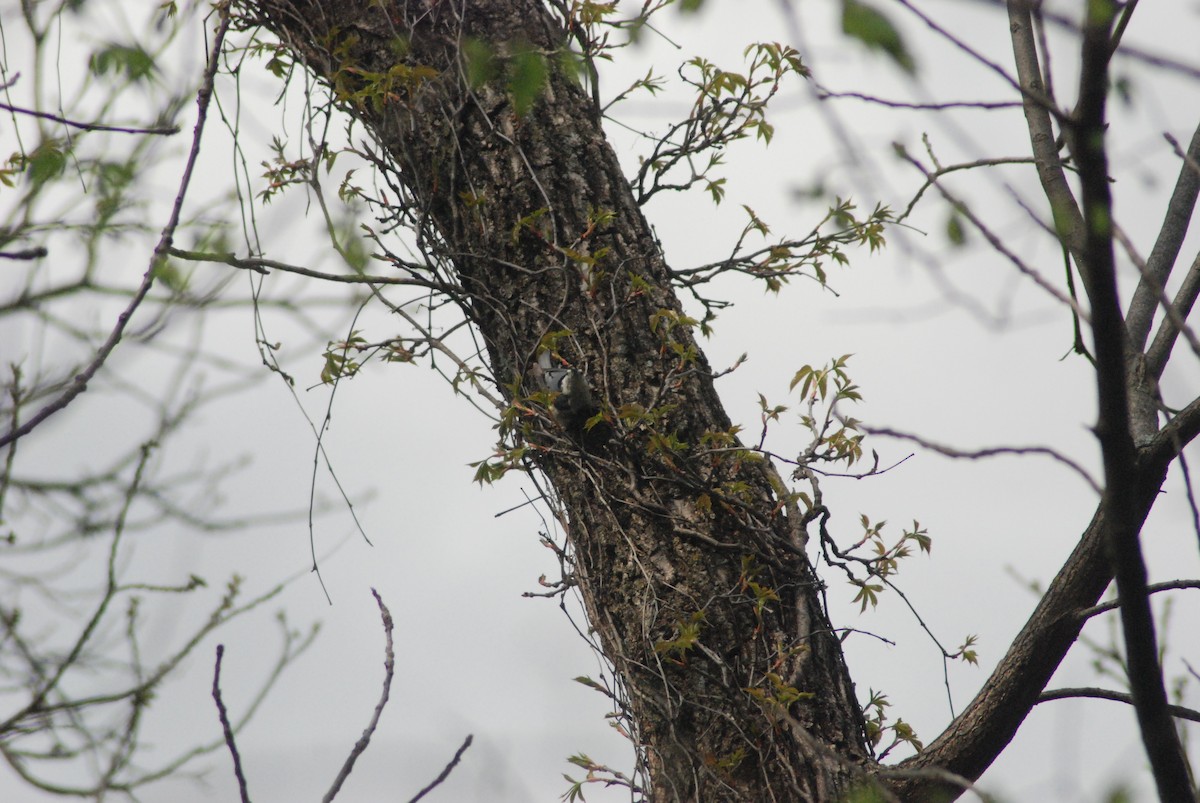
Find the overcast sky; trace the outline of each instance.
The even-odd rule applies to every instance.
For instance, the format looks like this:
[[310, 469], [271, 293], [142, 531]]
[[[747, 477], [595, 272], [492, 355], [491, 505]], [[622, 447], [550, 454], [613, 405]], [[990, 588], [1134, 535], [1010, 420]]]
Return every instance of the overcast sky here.
[[[318, 521], [316, 547], [331, 606], [310, 568], [309, 535], [301, 520], [223, 536], [164, 530], [133, 544], [125, 570], [150, 582], [176, 582], [199, 573], [213, 586], [200, 608], [163, 606], [146, 645], [166, 652], [190, 623], [202, 620], [231, 573], [245, 575], [248, 595], [298, 575], [278, 599], [209, 639], [151, 709], [148, 739], [167, 757], [186, 744], [220, 737], [210, 692], [214, 644], [225, 644], [225, 701], [236, 717], [274, 660], [279, 639], [273, 611], [282, 608], [296, 628], [322, 623], [315, 645], [288, 672], [238, 741], [255, 801], [319, 800], [369, 719], [381, 689], [383, 634], [370, 588], [377, 589], [395, 617], [397, 676], [379, 729], [338, 801], [406, 800], [436, 775], [468, 733], [475, 742], [435, 800], [552, 801], [566, 790], [567, 756], [580, 752], [625, 771], [631, 762], [628, 744], [605, 723], [606, 700], [571, 679], [606, 671], [576, 630], [586, 628], [575, 603], [521, 597], [559, 569], [553, 553], [538, 542], [545, 523], [533, 505], [498, 516], [537, 492], [517, 476], [480, 490], [468, 463], [487, 457], [496, 438], [489, 423], [426, 367], [376, 364], [337, 390], [324, 448], [373, 546], [359, 537], [324, 468], [317, 489], [334, 510]], [[733, 419], [758, 432], [757, 394], [794, 406], [787, 384], [798, 367], [845, 354], [866, 399], [853, 416], [965, 449], [1003, 445], [1050, 445], [1099, 475], [1090, 367], [1073, 356], [1068, 311], [982, 247], [977, 234], [956, 250], [943, 235], [949, 210], [930, 195], [882, 254], [852, 253], [852, 268], [831, 272], [831, 293], [797, 280], [776, 297], [740, 281], [718, 285], [738, 304], [721, 315], [704, 349], [718, 371], [748, 352], [750, 360], [718, 384]], [[830, 574], [833, 623], [886, 637], [852, 636], [845, 649], [861, 699], [870, 687], [888, 693], [893, 709], [930, 741], [970, 699], [1037, 601], [1027, 585], [1048, 582], [1091, 516], [1096, 495], [1076, 474], [1049, 460], [1031, 457], [964, 462], [920, 451], [880, 478], [825, 482], [835, 535], [855, 538], [859, 513], [888, 521], [893, 536], [917, 518], [935, 539], [932, 556], [907, 561], [899, 582], [939, 640], [951, 650], [976, 633], [981, 666], [950, 665], [948, 702], [941, 655], [894, 594], [860, 616], [851, 590]], [[891, 154], [894, 140], [920, 155], [925, 132], [942, 161], [1022, 154], [1028, 147], [1020, 110], [962, 112], [945, 121], [847, 99], [821, 111], [809, 86], [795, 80], [779, 94], [772, 145], [738, 144], [726, 157], [727, 197], [719, 208], [704, 194], [657, 198], [646, 208], [674, 267], [710, 262], [726, 254], [750, 204], [778, 236], [806, 232], [824, 209], [798, 197], [818, 180], [869, 209], [877, 201], [902, 209], [921, 182]], [[919, 64], [917, 84], [838, 35], [834, 2], [800, 2], [796, 27], [787, 24], [776, 3], [711, 0], [699, 16], [662, 15], [653, 33], [600, 69], [607, 96], [650, 69], [667, 76], [694, 54], [738, 70], [747, 42], [776, 39], [798, 45], [824, 88], [903, 98], [1010, 100], [1005, 83], [924, 29], [898, 5], [879, 3], [903, 25]], [[273, 378], [216, 402], [162, 459], [179, 470], [252, 457], [207, 504], [229, 516], [306, 508], [314, 459], [312, 430], [284, 385]], [[1140, 800], [1151, 796], [1133, 713], [1116, 702], [1062, 701], [1039, 706], [979, 786], [1007, 800], [1093, 800], [1117, 783], [1138, 784]], [[1133, 86], [1133, 107], [1117, 107], [1111, 135], [1119, 222], [1146, 254], [1178, 166], [1161, 132], [1188, 141], [1200, 103], [1199, 84], [1122, 61]], [[144, 421], [90, 393], [21, 453], [31, 472], [85, 461], [144, 435]], [[955, 185], [1011, 246], [1057, 282], [1062, 258], [1012, 198], [1024, 198], [1045, 217], [1032, 168], [959, 179]], [[1154, 580], [1200, 576], [1200, 562], [1180, 479], [1174, 477], [1145, 531]], [[300, 197], [264, 209], [258, 228], [269, 256], [325, 270], [339, 267]], [[1146, 50], [1194, 62], [1200, 15], [1196, 4], [1142, 4], [1126, 38]], [[267, 308], [263, 320], [309, 416], [320, 421], [330, 398], [318, 384], [320, 348], [284, 314]], [[1003, 10], [958, 0], [920, 5], [1005, 68], [1011, 61]], [[251, 72], [242, 85], [242, 138], [251, 153], [262, 154], [283, 113], [270, 106], [278, 87]], [[203, 332], [207, 349], [246, 366], [260, 363], [248, 308], [214, 315]], [[233, 800], [237, 793], [227, 755], [215, 753], [203, 786], [174, 781], [146, 788], [144, 801]], [[634, 128], [660, 131], [690, 107], [678, 91], [632, 99], [613, 114]], [[1168, 633], [1168, 676], [1197, 665], [1195, 603], [1180, 595]], [[214, 124], [206, 134], [203, 180], [196, 197], [215, 197], [230, 184], [229, 134]], [[153, 389], [173, 382], [159, 359], [131, 344], [119, 350], [110, 370]], [[1164, 386], [1175, 401], [1200, 395], [1198, 360], [1181, 348]], [[1050, 686], [1098, 685], [1087, 648], [1078, 645]], [[177, 73], [198, 75], [206, 42], [183, 35], [168, 58]], [[794, 455], [804, 435], [791, 412], [773, 427], [768, 446]], [[608, 127], [620, 154], [631, 168], [647, 146], [622, 127]], [[400, 331], [399, 323], [371, 309], [357, 323], [375, 341]], [[886, 466], [915, 452], [905, 442], [868, 440]], [[0, 799], [43, 800], [0, 772]], [[1076, 43], [1056, 36], [1063, 96]], [[307, 291], [275, 273], [266, 291], [274, 298]], [[850, 144], [830, 134], [830, 112], [853, 136]], [[627, 793], [587, 789], [592, 801], [628, 799]], [[1111, 621], [1095, 621], [1086, 632], [1104, 644]], [[227, 110], [235, 103], [232, 81], [217, 84]], [[226, 292], [245, 299], [246, 277], [237, 277]], [[69, 49], [59, 56], [63, 73], [78, 68]], [[0, 358], [7, 364], [18, 347], [0, 339]], [[102, 41], [100, 25], [71, 35]], [[1183, 249], [1185, 260], [1198, 249], [1194, 232]]]

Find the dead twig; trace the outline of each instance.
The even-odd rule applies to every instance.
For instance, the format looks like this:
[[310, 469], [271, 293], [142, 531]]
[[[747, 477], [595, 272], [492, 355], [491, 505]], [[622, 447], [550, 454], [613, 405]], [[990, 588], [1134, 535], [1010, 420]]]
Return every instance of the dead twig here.
[[221, 696], [220, 687], [220, 679], [221, 667], [224, 651], [224, 644], [218, 644], [216, 650], [216, 658], [212, 694], [217, 707], [226, 745], [227, 745], [232, 757], [242, 803], [250, 803], [246, 779], [242, 767], [240, 755], [236, 746], [233, 729]]
[[390, 696], [390, 686], [394, 675], [393, 622], [392, 616], [376, 590], [372, 587], [371, 592], [375, 599], [381, 614], [385, 635], [385, 675], [380, 699], [376, 706], [370, 722], [356, 743], [329, 790], [323, 798], [323, 803], [329, 803], [336, 797], [358, 758], [367, 748]]

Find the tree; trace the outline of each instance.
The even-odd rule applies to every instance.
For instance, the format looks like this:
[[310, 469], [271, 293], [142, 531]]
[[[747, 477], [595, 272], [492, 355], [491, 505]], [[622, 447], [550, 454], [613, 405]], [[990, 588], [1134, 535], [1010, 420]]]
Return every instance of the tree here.
[[[343, 232], [332, 237], [356, 280], [406, 322], [410, 332], [373, 345], [354, 333], [330, 346], [322, 379], [333, 384], [358, 372], [363, 352], [402, 362], [437, 352], [454, 363], [453, 383], [494, 408], [501, 444], [476, 475], [488, 483], [516, 469], [544, 479], [543, 500], [568, 536], [560, 593], [576, 588], [620, 686], [611, 690], [638, 751], [637, 774], [611, 777], [655, 800], [949, 799], [977, 780], [1026, 718], [1115, 573], [1133, 701], [1161, 798], [1182, 801], [1195, 795], [1164, 689], [1139, 537], [1172, 464], [1200, 430], [1200, 400], [1166, 401], [1157, 388], [1176, 341], [1195, 300], [1200, 272], [1194, 265], [1172, 299], [1165, 295], [1200, 183], [1194, 139], [1159, 243], [1139, 268], [1138, 288], [1124, 311], [1119, 304], [1105, 133], [1109, 67], [1132, 9], [1093, 3], [1079, 26], [1081, 77], [1075, 110], [1065, 113], [1050, 91], [1038, 33], [1046, 22], [1075, 26], [1017, 1], [1009, 5], [1018, 91], [1057, 240], [1070, 260], [1064, 290], [1013, 254], [1012, 262], [1061, 300], [1091, 339], [1076, 343], [1095, 367], [1104, 480], [1095, 516], [1025, 627], [975, 699], [936, 740], [894, 768], [880, 765], [871, 751], [886, 724], [881, 701], [858, 700], [842, 654], [842, 633], [830, 624], [814, 556], [847, 573], [865, 608], [890, 580], [900, 558], [929, 544], [918, 524], [890, 546], [867, 519], [860, 545], [878, 549], [872, 558], [840, 546], [827, 527], [832, 514], [822, 495], [822, 473], [862, 466], [864, 426], [840, 412], [859, 395], [843, 360], [798, 370], [792, 383], [808, 403], [812, 443], [793, 463], [792, 488], [763, 445], [747, 446], [723, 408], [696, 333], [707, 334], [722, 300], [708, 295], [711, 282], [740, 271], [776, 290], [793, 276], [817, 277], [854, 242], [877, 248], [895, 217], [882, 206], [865, 215], [839, 201], [810, 236], [755, 248], [746, 237], [767, 228], [754, 214], [731, 257], [690, 271], [670, 267], [641, 207], [660, 192], [702, 187], [719, 201], [724, 187], [712, 172], [721, 148], [743, 137], [771, 138], [765, 104], [789, 74], [808, 75], [797, 51], [777, 44], [754, 47], [746, 76], [693, 62], [696, 105], [628, 180], [605, 137], [597, 76], [614, 28], [648, 25], [650, 6], [631, 22], [612, 17], [616, 7], [498, 0], [470, 4], [256, 1], [236, 7], [240, 27], [262, 26], [279, 40], [251, 40], [277, 76], [309, 71], [327, 94], [309, 94], [308, 156], [297, 160], [280, 151], [271, 173], [275, 189], [304, 183], [322, 200], [320, 183], [342, 156], [357, 156], [376, 172], [371, 190], [347, 176], [338, 194], [367, 201], [378, 221], [365, 232], [389, 276], [368, 275], [366, 257]], [[911, 58], [888, 18], [865, 6], [845, 4], [844, 29], [911, 70]], [[1004, 255], [1010, 253], [977, 209], [955, 198], [944, 177], [960, 166], [930, 168], [904, 154], [949, 201], [955, 225], [976, 231]], [[420, 320], [382, 291], [389, 284], [428, 293], [438, 326]], [[172, 249], [177, 260], [220, 260], [244, 269], [288, 271], [290, 266], [199, 249]], [[477, 353], [460, 356], [445, 341], [461, 319], [478, 338]], [[324, 134], [335, 112], [348, 113], [355, 126], [340, 147]], [[412, 257], [394, 243], [396, 229], [409, 231]], [[762, 400], [764, 429], [782, 410]], [[679, 293], [690, 294], [700, 314], [687, 315]], [[1086, 304], [1075, 300], [1071, 270], [1077, 271]], [[893, 736], [916, 742], [896, 721]], [[1146, 347], [1160, 308], [1159, 331]]]

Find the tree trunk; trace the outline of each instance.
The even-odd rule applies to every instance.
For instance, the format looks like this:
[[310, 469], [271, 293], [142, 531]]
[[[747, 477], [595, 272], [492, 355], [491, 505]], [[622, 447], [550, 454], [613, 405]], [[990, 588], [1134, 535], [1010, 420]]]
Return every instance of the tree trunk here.
[[[671, 272], [604, 135], [596, 104], [561, 64], [567, 35], [540, 0], [257, 1], [244, 3], [243, 19], [268, 27], [300, 62], [335, 90], [342, 104], [376, 138], [383, 170], [430, 257], [451, 263], [461, 294], [457, 299], [482, 336], [493, 376], [512, 407], [507, 434], [547, 478], [562, 509], [578, 583], [592, 626], [621, 680], [648, 780], [647, 798], [656, 801], [838, 800], [863, 779], [871, 767], [861, 714], [839, 645], [821, 606], [821, 586], [805, 554], [805, 523], [773, 468], [742, 450], [714, 389], [712, 373], [671, 288]], [[603, 422], [592, 428], [549, 415], [550, 397], [537, 383], [536, 357], [548, 346], [587, 379]], [[513, 95], [511, 69], [526, 52], [546, 57], [546, 83], [527, 109]], [[477, 69], [490, 58], [491, 74]]]

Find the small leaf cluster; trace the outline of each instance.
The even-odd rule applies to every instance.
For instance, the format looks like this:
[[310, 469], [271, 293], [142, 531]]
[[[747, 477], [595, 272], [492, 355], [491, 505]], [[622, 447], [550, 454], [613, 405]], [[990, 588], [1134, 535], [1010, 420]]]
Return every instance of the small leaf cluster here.
[[511, 101], [513, 110], [518, 118], [525, 116], [545, 90], [552, 65], [558, 65], [569, 77], [579, 73], [581, 56], [567, 49], [547, 53], [523, 41], [511, 47], [507, 53], [499, 51], [490, 43], [469, 37], [463, 44], [462, 51], [464, 71], [468, 84], [474, 90], [489, 84], [499, 84]]
[[491, 485], [500, 479], [512, 470], [525, 470], [524, 459], [529, 447], [521, 446], [510, 448], [499, 446], [492, 457], [468, 464], [476, 469], [473, 479], [482, 486], [484, 483]]
[[[752, 136], [768, 145], [776, 131], [765, 115], [769, 101], [779, 91], [782, 81], [791, 74], [807, 77], [809, 72], [794, 49], [777, 43], [756, 43], [743, 52], [749, 63], [745, 72], [726, 70], [701, 57], [690, 59], [680, 70], [681, 79], [695, 90], [696, 98], [688, 117], [670, 128], [656, 143], [650, 155], [643, 159], [640, 169], [632, 182], [639, 205], [661, 190], [685, 190], [699, 183], [718, 204], [725, 195], [725, 179], [710, 175], [723, 161], [722, 151], [729, 144]], [[649, 73], [641, 85], [655, 86]]]
[[[390, 105], [406, 103], [413, 93], [424, 83], [438, 77], [439, 71], [427, 65], [410, 65], [398, 59], [384, 72], [371, 71], [353, 63], [351, 53], [358, 43], [358, 37], [354, 35], [344, 36], [333, 50], [333, 56], [339, 67], [329, 78], [336, 100], [360, 109], [367, 109], [380, 114]], [[398, 40], [393, 48], [402, 54], [407, 48], [406, 44]]]
[[[308, 184], [314, 171], [314, 159], [306, 157], [291, 160], [286, 156], [287, 143], [277, 137], [273, 137], [270, 148], [274, 155], [270, 161], [262, 161], [261, 166], [265, 169], [262, 175], [266, 182], [266, 187], [258, 193], [258, 197], [264, 204], [268, 203], [290, 186]], [[331, 152], [324, 157], [327, 169], [332, 167], [334, 156]]]
[[[871, 577], [883, 579], [896, 574], [899, 560], [911, 556], [914, 543], [920, 551], [929, 554], [931, 550], [932, 539], [915, 519], [912, 528], [903, 532], [899, 540], [890, 546], [884, 541], [883, 532], [887, 521], [871, 522], [867, 515], [862, 514], [859, 519], [864, 531], [861, 538], [849, 549], [842, 553], [842, 557], [848, 557], [861, 548], [866, 546], [873, 554], [869, 557], [857, 558], [867, 566]], [[885, 590], [883, 585], [852, 577], [849, 581], [860, 589], [853, 601], [860, 604], [860, 614], [869, 606], [873, 608], [878, 605], [878, 594]]]
[[625, 786], [633, 793], [638, 793], [642, 790], [626, 775], [605, 765], [596, 762], [584, 753], [578, 753], [569, 757], [566, 761], [587, 771], [587, 776], [582, 780], [577, 780], [564, 773], [563, 777], [567, 780], [570, 786], [561, 799], [570, 803], [578, 801], [586, 801], [582, 790], [586, 784], [600, 784], [605, 787], [616, 786]]
[[766, 102], [776, 93], [783, 78], [791, 73], [807, 78], [809, 73], [795, 49], [776, 43], [756, 43], [747, 47], [744, 52], [750, 63], [745, 74], [722, 69], [701, 57], [696, 57], [685, 63], [696, 72], [683, 75], [685, 81], [699, 90], [692, 110], [693, 118], [701, 121], [701, 132], [711, 143], [722, 145], [752, 135], [769, 144], [775, 130], [765, 117]]
[[650, 315], [649, 320], [651, 331], [659, 337], [662, 353], [672, 352], [679, 360], [681, 367], [693, 362], [699, 357], [695, 344], [676, 336], [679, 331], [688, 331], [700, 325], [700, 321], [683, 313], [661, 307]]
[[817, 695], [813, 692], [804, 692], [787, 683], [775, 672], [768, 672], [763, 676], [764, 684], [758, 686], [745, 688], [746, 692], [759, 703], [771, 708], [786, 710], [796, 703], [802, 700], [812, 699]]
[[749, 752], [743, 747], [739, 747], [727, 755], [719, 757], [705, 754], [704, 759], [705, 766], [718, 772], [727, 777], [733, 773], [744, 761]]
[[[837, 358], [819, 369], [807, 364], [798, 369], [790, 382], [789, 390], [799, 388], [801, 397], [807, 399], [809, 411], [801, 415], [801, 422], [814, 436], [814, 441], [799, 461], [805, 466], [818, 461], [843, 462], [850, 467], [862, 457], [862, 442], [864, 435], [858, 430], [859, 420], [835, 415], [835, 410], [839, 402], [857, 402], [862, 400], [859, 387], [851, 381], [845, 366], [851, 355], [847, 354]], [[814, 412], [817, 403], [825, 405], [825, 414], [819, 417]]]
[[138, 45], [126, 45], [118, 43], [109, 43], [92, 54], [89, 60], [89, 68], [95, 76], [104, 76], [110, 73], [122, 76], [130, 82], [138, 82], [150, 80], [157, 71], [152, 55]]
[[837, 358], [828, 365], [818, 369], [810, 365], [804, 365], [795, 374], [789, 385], [789, 390], [794, 389], [799, 385], [801, 397], [809, 397], [810, 393], [823, 403], [829, 398], [831, 379], [834, 387], [834, 402], [843, 400], [858, 401], [862, 399], [858, 386], [852, 383], [846, 370], [846, 365], [851, 355], [847, 354]]
[[882, 742], [886, 733], [891, 732], [893, 738], [888, 746], [876, 754], [877, 760], [881, 760], [900, 744], [908, 744], [919, 753], [925, 747], [911, 725], [898, 718], [892, 723], [888, 723], [886, 710], [891, 704], [886, 695], [870, 689], [868, 701], [863, 705], [868, 741], [873, 750]]
[[747, 555], [742, 558], [739, 585], [741, 592], [748, 595], [752, 601], [754, 615], [757, 623], [755, 636], [761, 630], [763, 613], [768, 610], [769, 606], [781, 600], [776, 590], [757, 581], [761, 568], [752, 556]]
[[679, 620], [676, 624], [676, 632], [674, 638], [657, 641], [654, 646], [654, 652], [681, 665], [686, 663], [686, 655], [699, 641], [701, 632], [705, 619], [704, 611], [695, 611], [687, 620]]
[[351, 332], [349, 337], [342, 341], [330, 342], [324, 354], [324, 365], [320, 374], [322, 384], [333, 384], [344, 378], [351, 378], [357, 374], [363, 365], [352, 353], [356, 355], [367, 348], [367, 341], [356, 331]]

